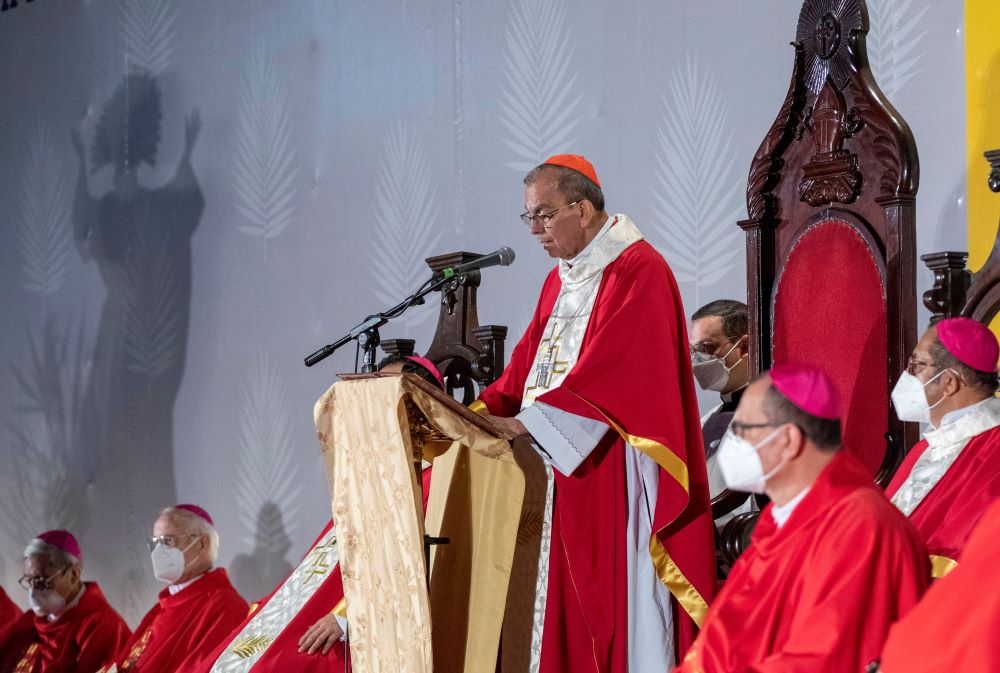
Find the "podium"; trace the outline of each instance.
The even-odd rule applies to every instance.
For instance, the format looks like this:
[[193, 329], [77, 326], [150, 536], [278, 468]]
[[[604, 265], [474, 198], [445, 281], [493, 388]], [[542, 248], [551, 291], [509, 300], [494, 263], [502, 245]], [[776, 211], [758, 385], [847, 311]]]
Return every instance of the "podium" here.
[[[496, 670], [503, 632], [503, 671], [526, 670], [530, 655], [535, 586], [546, 491], [545, 467], [528, 442], [516, 441], [432, 385], [410, 374], [346, 375], [317, 401], [313, 414], [329, 481], [347, 608], [352, 669], [360, 673], [482, 672]], [[422, 515], [420, 470], [423, 460], [434, 465], [426, 515]], [[451, 542], [432, 550], [428, 591], [424, 534], [448, 537]]]

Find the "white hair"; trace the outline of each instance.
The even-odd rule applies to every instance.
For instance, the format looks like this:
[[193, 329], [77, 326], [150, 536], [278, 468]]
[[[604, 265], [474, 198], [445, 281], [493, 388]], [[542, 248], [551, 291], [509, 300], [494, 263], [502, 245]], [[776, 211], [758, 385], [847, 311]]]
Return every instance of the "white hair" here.
[[169, 506], [161, 511], [160, 516], [169, 516], [180, 522], [187, 533], [193, 536], [204, 536], [208, 538], [210, 559], [214, 563], [218, 556], [220, 543], [218, 533], [215, 527], [202, 517], [190, 511]]
[[80, 558], [53, 545], [39, 538], [35, 538], [30, 541], [24, 550], [23, 559], [27, 559], [30, 557], [40, 556], [46, 558], [49, 565], [58, 571], [64, 571], [81, 562]]

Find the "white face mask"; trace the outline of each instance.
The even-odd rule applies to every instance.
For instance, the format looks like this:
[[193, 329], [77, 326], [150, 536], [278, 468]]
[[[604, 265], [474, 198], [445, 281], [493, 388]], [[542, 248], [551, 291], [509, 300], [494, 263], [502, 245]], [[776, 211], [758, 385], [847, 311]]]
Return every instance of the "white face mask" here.
[[742, 357], [730, 367], [726, 367], [725, 360], [739, 345], [738, 340], [723, 357], [719, 357], [708, 354], [696, 352], [692, 353], [692, 362], [693, 374], [698, 384], [703, 390], [721, 392], [728, 385], [731, 372], [744, 358]]
[[727, 487], [731, 490], [761, 494], [765, 492], [765, 485], [784, 465], [787, 460], [783, 460], [765, 475], [759, 453], [759, 448], [773, 439], [780, 430], [780, 426], [754, 446], [729, 430], [721, 440], [717, 454], [717, 460]]
[[155, 577], [159, 580], [173, 585], [182, 577], [187, 565], [184, 559], [184, 553], [197, 541], [197, 537], [184, 550], [158, 543], [151, 553], [151, 559]]
[[944, 396], [933, 405], [929, 404], [926, 395], [925, 387], [944, 373], [949, 370], [943, 369], [925, 383], [921, 383], [917, 377], [904, 370], [890, 395], [899, 420], [907, 422], [931, 423], [931, 410], [943, 401]]
[[62, 595], [61, 595], [53, 589], [36, 590], [32, 587], [29, 591], [29, 604], [34, 613], [39, 616], [54, 615], [59, 615], [65, 607], [66, 602]]

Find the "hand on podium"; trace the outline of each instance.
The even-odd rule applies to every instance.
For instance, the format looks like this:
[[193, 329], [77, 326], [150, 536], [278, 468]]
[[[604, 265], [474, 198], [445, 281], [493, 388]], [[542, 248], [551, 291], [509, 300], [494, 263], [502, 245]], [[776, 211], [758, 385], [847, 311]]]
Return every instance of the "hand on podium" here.
[[514, 417], [504, 417], [489, 415], [483, 417], [500, 431], [505, 432], [513, 437], [529, 434], [527, 429], [520, 420]]

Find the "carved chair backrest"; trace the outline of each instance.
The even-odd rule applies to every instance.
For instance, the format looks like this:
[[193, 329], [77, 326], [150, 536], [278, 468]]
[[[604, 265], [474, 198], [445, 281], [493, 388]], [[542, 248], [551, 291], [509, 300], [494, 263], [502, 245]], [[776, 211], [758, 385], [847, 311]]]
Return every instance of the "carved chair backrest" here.
[[845, 445], [882, 476], [895, 469], [905, 447], [917, 439], [912, 429], [899, 422], [890, 408], [889, 392], [916, 339], [915, 266], [915, 197], [919, 181], [916, 146], [909, 128], [878, 87], [869, 68], [865, 43], [870, 24], [865, 0], [805, 0], [798, 23], [791, 82], [780, 111], [752, 161], [747, 190], [748, 219], [739, 223], [746, 233], [751, 369], [758, 373], [783, 360], [815, 364], [830, 373], [844, 403]]

